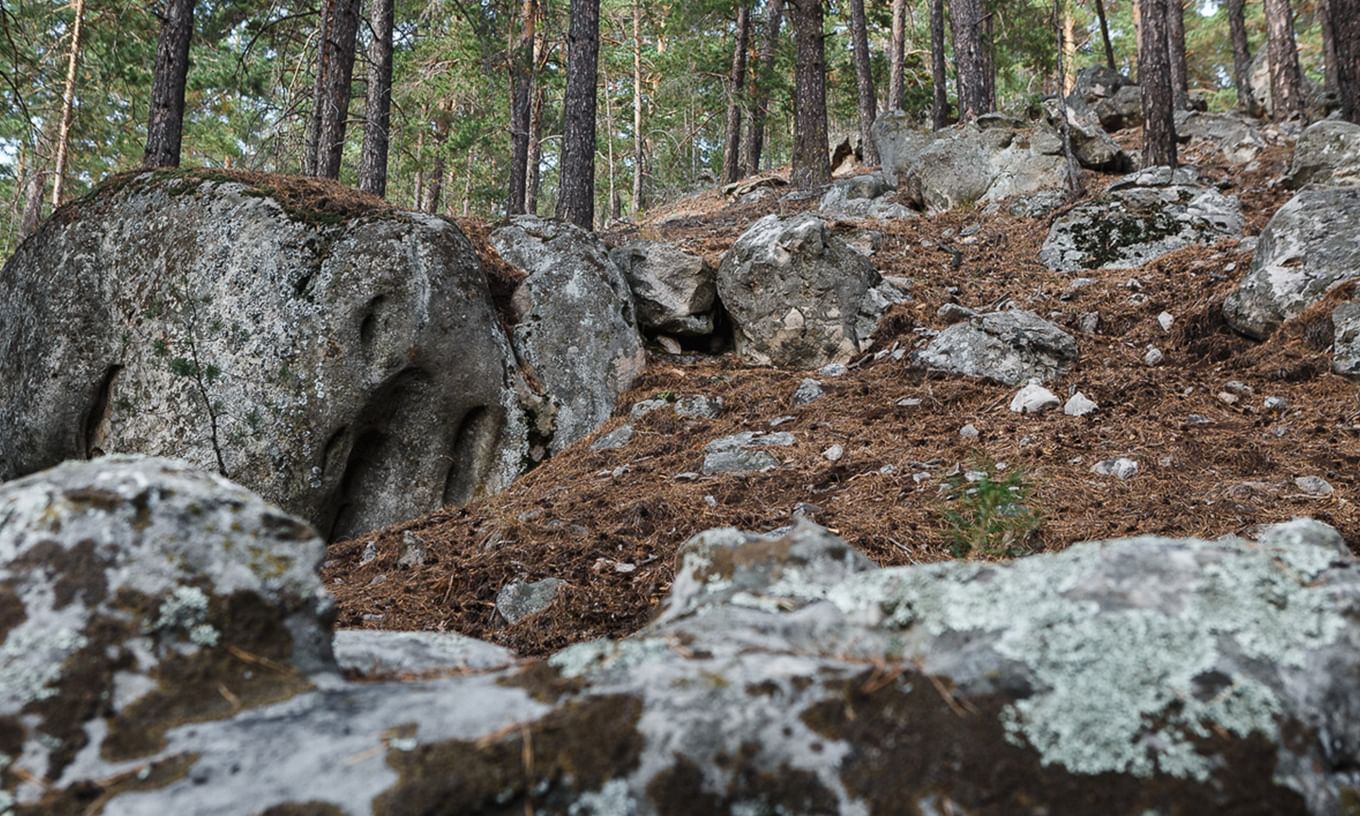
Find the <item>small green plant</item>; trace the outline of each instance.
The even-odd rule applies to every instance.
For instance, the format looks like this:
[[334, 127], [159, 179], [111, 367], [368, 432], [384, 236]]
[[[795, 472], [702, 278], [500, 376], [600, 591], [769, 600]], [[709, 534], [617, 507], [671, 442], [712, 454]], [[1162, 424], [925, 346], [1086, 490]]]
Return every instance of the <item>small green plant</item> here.
[[1019, 469], [1005, 470], [992, 463], [986, 463], [950, 477], [944, 483], [943, 500], [945, 505], [942, 514], [947, 525], [954, 557], [1014, 558], [1031, 552], [1031, 539], [1042, 525], [1042, 515], [1029, 505], [1031, 490], [1025, 473]]

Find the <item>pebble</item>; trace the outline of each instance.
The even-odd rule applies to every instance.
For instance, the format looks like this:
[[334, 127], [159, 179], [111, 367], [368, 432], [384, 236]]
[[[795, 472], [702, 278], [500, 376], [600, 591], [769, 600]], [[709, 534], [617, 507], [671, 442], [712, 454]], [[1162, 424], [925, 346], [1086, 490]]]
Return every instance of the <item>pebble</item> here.
[[790, 416], [782, 416], [771, 419], [768, 423], [770, 427], [778, 427], [784, 424], [794, 421], [796, 417]]
[[1151, 367], [1155, 367], [1161, 365], [1165, 358], [1163, 352], [1155, 346], [1148, 346], [1143, 359], [1144, 364]]
[[715, 419], [720, 416], [724, 408], [724, 400], [720, 397], [710, 397], [706, 395], [686, 395], [677, 399], [674, 405], [675, 412], [679, 417]]
[[978, 430], [972, 423], [964, 425], [960, 430], [959, 435], [963, 438], [969, 440], [977, 440], [980, 435]]
[[1170, 332], [1174, 324], [1174, 318], [1169, 312], [1163, 311], [1157, 316], [1157, 322], [1164, 332]]
[[1062, 403], [1057, 396], [1043, 386], [1036, 380], [1031, 380], [1028, 384], [1018, 391], [1012, 400], [1009, 407], [1012, 412], [1027, 414], [1038, 414], [1059, 407]]
[[365, 565], [375, 560], [377, 556], [376, 542], [372, 540], [366, 542], [363, 548], [360, 559], [360, 566]]
[[1324, 479], [1319, 476], [1310, 476], [1297, 477], [1294, 481], [1297, 488], [1304, 493], [1311, 496], [1322, 497], [1329, 496], [1334, 493], [1334, 487]]
[[1088, 312], [1081, 315], [1078, 322], [1078, 327], [1083, 333], [1090, 334], [1096, 333], [1100, 325], [1100, 316], [1098, 312]]
[[591, 444], [591, 450], [613, 450], [624, 447], [634, 437], [634, 429], [632, 425], [625, 424], [604, 435]]
[[1214, 421], [1211, 419], [1202, 415], [1196, 414], [1192, 414], [1187, 417], [1186, 424], [1192, 427], [1201, 427], [1213, 425]]
[[1083, 417], [1095, 412], [1099, 408], [1098, 404], [1088, 398], [1082, 392], [1077, 392], [1070, 397], [1063, 409], [1065, 415], [1075, 417]]
[[902, 407], [918, 407], [923, 404], [923, 400], [921, 398], [908, 397], [899, 399], [896, 403], [897, 406]]
[[1276, 396], [1270, 396], [1265, 398], [1264, 403], [1264, 408], [1272, 413], [1281, 414], [1285, 413], [1289, 407], [1289, 402], [1284, 398]]
[[796, 405], [805, 405], [815, 401], [825, 395], [822, 383], [814, 379], [806, 378], [802, 380], [792, 396], [792, 402]]
[[671, 355], [679, 355], [683, 353], [683, 348], [677, 339], [664, 335], [658, 335], [656, 339], [663, 351]]
[[1242, 396], [1250, 395], [1255, 392], [1252, 387], [1242, 382], [1236, 380], [1227, 382], [1223, 389], [1230, 393]]
[[822, 452], [823, 457], [832, 462], [836, 462], [843, 458], [844, 454], [844, 450], [841, 445], [836, 444], [831, 446]]
[[1098, 475], [1116, 477], [1121, 480], [1125, 480], [1139, 473], [1139, 465], [1135, 460], [1124, 457], [1109, 459], [1098, 462], [1092, 467], [1091, 472]]
[[403, 533], [402, 543], [398, 563], [399, 568], [410, 569], [423, 566], [426, 560], [426, 548], [423, 540], [408, 530]]
[[841, 363], [831, 363], [818, 370], [822, 376], [834, 378], [844, 376], [848, 371], [847, 366]]

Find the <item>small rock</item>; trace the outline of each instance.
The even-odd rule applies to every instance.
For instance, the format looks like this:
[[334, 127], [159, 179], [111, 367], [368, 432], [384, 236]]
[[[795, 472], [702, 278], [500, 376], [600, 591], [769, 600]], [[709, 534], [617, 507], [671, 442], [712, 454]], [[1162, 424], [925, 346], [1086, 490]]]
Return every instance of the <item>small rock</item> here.
[[923, 400], [919, 398], [909, 397], [899, 399], [895, 404], [900, 407], [918, 407], [923, 404]]
[[706, 446], [702, 470], [707, 475], [764, 471], [778, 467], [780, 463], [773, 455], [755, 448], [776, 446], [785, 447], [793, 445], [795, 441], [791, 434], [782, 432], [776, 433], [743, 432], [714, 440]]
[[1265, 398], [1263, 405], [1265, 409], [1270, 412], [1278, 414], [1283, 414], [1288, 410], [1289, 406], [1288, 400], [1282, 397], [1274, 396], [1269, 396]]
[[1017, 392], [1010, 404], [1010, 410], [1017, 413], [1028, 414], [1038, 414], [1059, 407], [1062, 403], [1056, 395], [1043, 386], [1036, 380], [1031, 380], [1028, 384]]
[[1192, 427], [1202, 427], [1209, 426], [1214, 424], [1213, 420], [1202, 415], [1196, 414], [1192, 414], [1187, 417], [1186, 424]]
[[803, 517], [813, 521], [824, 512], [822, 508], [815, 504], [807, 502], [799, 502], [793, 508], [792, 515], [796, 517]]
[[565, 582], [557, 578], [549, 578], [534, 582], [513, 582], [504, 586], [497, 595], [495, 609], [509, 624], [514, 625], [531, 616], [547, 609], [556, 599]]
[[704, 495], [704, 501], [707, 506], [712, 508], [716, 508], [718, 506], [718, 502], [715, 496], [711, 495]]
[[1327, 481], [1319, 476], [1310, 476], [1297, 477], [1294, 481], [1297, 488], [1302, 492], [1311, 496], [1322, 497], [1331, 496], [1334, 492], [1334, 487]]
[[976, 440], [979, 438], [980, 434], [978, 430], [972, 423], [964, 425], [960, 430], [959, 435], [963, 438], [969, 440]]
[[815, 401], [825, 395], [822, 383], [814, 379], [804, 378], [800, 383], [793, 395], [792, 402], [796, 405], [805, 405]]
[[597, 439], [590, 447], [594, 450], [614, 450], [624, 447], [634, 437], [634, 429], [632, 425], [625, 424]]
[[843, 458], [844, 454], [844, 450], [841, 445], [836, 444], [831, 446], [822, 452], [824, 458], [831, 462], [837, 462]]
[[977, 312], [974, 310], [955, 303], [946, 303], [937, 310], [937, 316], [948, 324], [956, 323], [977, 316]]
[[1163, 352], [1154, 346], [1148, 346], [1143, 359], [1144, 364], [1150, 367], [1155, 367], [1161, 365], [1165, 358]]
[[1102, 460], [1092, 467], [1091, 472], [1098, 475], [1116, 477], [1121, 480], [1125, 480], [1139, 473], [1139, 465], [1135, 460], [1123, 457], [1115, 459]]
[[677, 399], [674, 405], [675, 413], [679, 416], [689, 418], [698, 418], [717, 419], [722, 413], [725, 406], [724, 400], [720, 397], [710, 397], [706, 395], [686, 395]]
[[405, 569], [411, 569], [423, 566], [426, 560], [426, 548], [423, 540], [410, 531], [404, 531], [401, 548], [398, 560], [398, 567]]
[[615, 572], [623, 574], [630, 574], [636, 571], [637, 567], [634, 563], [620, 562], [615, 564]]
[[1099, 408], [1098, 404], [1088, 398], [1082, 392], [1077, 392], [1070, 398], [1064, 406], [1064, 414], [1068, 416], [1081, 417], [1088, 415], [1094, 412]]
[[1098, 331], [1100, 323], [1100, 316], [1098, 312], [1088, 312], [1082, 314], [1078, 321], [1078, 326], [1079, 330], [1086, 334], [1093, 334]]
[[1228, 382], [1224, 387], [1224, 391], [1241, 396], [1248, 396], [1254, 393], [1254, 389], [1250, 386], [1242, 382], [1233, 380]]
[[635, 404], [630, 411], [630, 417], [635, 420], [643, 417], [650, 413], [667, 407], [669, 404], [666, 400], [658, 399], [648, 399]]
[[782, 416], [771, 419], [768, 423], [770, 427], [779, 427], [795, 420], [794, 416]]
[[822, 367], [818, 372], [823, 376], [832, 378], [844, 376], [848, 371], [847, 366], [841, 363], [833, 362]]
[[671, 355], [679, 355], [683, 353], [683, 349], [678, 340], [666, 335], [658, 335], [655, 339], [663, 351]]
[[376, 559], [377, 555], [376, 541], [370, 540], [364, 544], [360, 559], [360, 565], [367, 565]]
[[1216, 395], [1219, 400], [1224, 403], [1230, 405], [1234, 405], [1239, 401], [1239, 397], [1236, 395], [1223, 390]]
[[1174, 318], [1169, 312], [1163, 311], [1157, 316], [1157, 322], [1164, 332], [1170, 332], [1174, 324]]

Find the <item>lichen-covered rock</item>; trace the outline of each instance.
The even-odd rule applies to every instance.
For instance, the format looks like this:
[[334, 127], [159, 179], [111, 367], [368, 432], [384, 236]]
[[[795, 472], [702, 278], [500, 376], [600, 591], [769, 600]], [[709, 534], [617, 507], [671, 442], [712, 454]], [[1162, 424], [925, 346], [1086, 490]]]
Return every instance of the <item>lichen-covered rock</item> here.
[[871, 219], [875, 220], [906, 219], [917, 217], [918, 213], [903, 205], [886, 199], [893, 189], [880, 173], [871, 173], [834, 181], [820, 202], [818, 208], [823, 217], [837, 219]]
[[[673, 588], [656, 621], [633, 638], [575, 645], [542, 662], [454, 673], [419, 682], [346, 683], [334, 677], [272, 705], [235, 708], [203, 694], [199, 715], [164, 732], [162, 742], [126, 762], [87, 749], [47, 788], [7, 769], [6, 786], [29, 813], [82, 811], [97, 800], [105, 814], [464, 813], [667, 814], [680, 805], [700, 813], [885, 814], [909, 811], [996, 814], [1078, 811], [1111, 814], [1228, 812], [1247, 802], [1264, 813], [1338, 814], [1360, 788], [1360, 689], [1360, 566], [1331, 527], [1300, 520], [1266, 530], [1257, 541], [1139, 538], [1086, 544], [1005, 565], [966, 562], [879, 570], [837, 537], [806, 522], [772, 535], [710, 530], [684, 545]], [[6, 561], [5, 581], [46, 582], [52, 591], [36, 599], [52, 610], [64, 597], [83, 607], [92, 589], [59, 578], [80, 572], [77, 560], [52, 573]], [[27, 639], [58, 641], [67, 622], [57, 614], [24, 625]], [[18, 753], [4, 719], [6, 759]], [[131, 692], [116, 680], [112, 703]], [[27, 752], [17, 766], [33, 774]]]
[[516, 317], [512, 340], [519, 359], [536, 375], [556, 409], [550, 449], [554, 454], [590, 433], [612, 414], [618, 396], [629, 388], [645, 366], [645, 352], [637, 326], [634, 304], [626, 277], [609, 256], [606, 247], [596, 236], [573, 225], [527, 216], [517, 216], [508, 225], [492, 233], [491, 241], [502, 258], [528, 275], [516, 290], [513, 301]]
[[419, 632], [372, 630], [339, 630], [334, 633], [332, 644], [335, 661], [341, 671], [367, 677], [398, 677], [473, 670], [483, 671], [508, 666], [516, 660], [512, 652], [502, 647], [450, 632]]
[[1228, 323], [1239, 332], [1258, 339], [1268, 336], [1284, 321], [1298, 314], [1337, 286], [1360, 277], [1360, 186], [1332, 188], [1314, 188], [1301, 191], [1276, 212], [1261, 235], [1252, 265], [1239, 286], [1225, 300], [1223, 312]]
[[914, 354], [913, 359], [917, 365], [967, 376], [987, 379], [1007, 385], [1021, 385], [1032, 380], [1051, 381], [1079, 356], [1076, 340], [1056, 325], [1028, 311], [1017, 309], [972, 316], [947, 328], [934, 337], [926, 348]]
[[1360, 125], [1340, 120], [1328, 120], [1318, 122], [1306, 129], [1297, 141], [1293, 159], [1285, 180], [1288, 186], [1296, 188], [1309, 184], [1351, 185], [1360, 184]]
[[1066, 99], [1067, 106], [1079, 116], [1093, 116], [1103, 129], [1111, 132], [1140, 125], [1142, 121], [1141, 88], [1131, 80], [1118, 72], [1103, 66], [1094, 66], [1078, 70], [1072, 88]]
[[1340, 375], [1360, 380], [1360, 303], [1351, 302], [1340, 305], [1332, 312], [1332, 318], [1334, 333], [1333, 360], [1333, 370]]
[[1054, 271], [1073, 272], [1104, 268], [1133, 269], [1175, 250], [1195, 244], [1210, 244], [1224, 237], [1240, 236], [1243, 225], [1239, 201], [1199, 182], [1194, 168], [1169, 169], [1164, 167], [1142, 170], [1112, 184], [1104, 195], [1077, 207], [1054, 222], [1039, 254], [1042, 261]]
[[685, 252], [671, 245], [656, 241], [636, 240], [614, 249], [609, 255], [627, 277], [637, 307], [639, 324], [646, 331], [676, 335], [704, 337], [713, 333], [715, 324], [716, 288], [715, 283], [716, 271], [702, 258]]
[[833, 361], [844, 361], [866, 348], [881, 316], [891, 305], [906, 299], [906, 295], [882, 278], [864, 258], [832, 234], [826, 222], [812, 214], [783, 219], [774, 214], [761, 219], [744, 232], [721, 262], [717, 281], [719, 298], [734, 323], [736, 352], [748, 363], [788, 368], [816, 368]]
[[526, 435], [514, 390], [515, 362], [473, 247], [454, 224], [435, 217], [366, 205], [344, 215], [310, 210], [308, 198], [335, 195], [323, 182], [277, 181], [306, 189], [277, 191], [270, 182], [179, 172], [157, 172], [122, 178], [58, 212], [0, 271], [0, 435], [0, 481], [70, 460], [121, 451], [170, 456], [225, 474], [311, 522], [326, 536], [346, 536], [503, 488], [519, 471]]
[[1211, 113], [1178, 109], [1175, 113], [1175, 129], [1178, 139], [1183, 142], [1198, 140], [1213, 144], [1230, 163], [1245, 164], [1256, 158], [1266, 144], [1257, 120], [1239, 113]]

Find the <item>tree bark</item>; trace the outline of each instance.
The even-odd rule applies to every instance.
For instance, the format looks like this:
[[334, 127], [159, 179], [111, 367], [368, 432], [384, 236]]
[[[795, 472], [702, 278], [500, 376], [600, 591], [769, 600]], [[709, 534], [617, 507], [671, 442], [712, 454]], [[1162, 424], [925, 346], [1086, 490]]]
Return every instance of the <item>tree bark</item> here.
[[84, 0], [73, 0], [74, 20], [68, 58], [67, 73], [63, 93], [61, 117], [58, 133], [54, 171], [54, 185], [52, 197], [53, 208], [61, 206], [64, 190], [64, 183], [71, 128], [74, 110], [75, 90], [81, 51], [81, 39], [84, 11]]
[[1329, 0], [1319, 0], [1318, 7], [1318, 15], [1320, 16], [1324, 62], [1324, 89], [1326, 93], [1333, 95], [1337, 94], [1338, 88], [1337, 64], [1339, 59], [1336, 44], [1336, 36], [1334, 18], [1331, 12]]
[[[322, 0], [319, 12], [316, 57], [316, 69], [313, 83], [312, 100], [312, 109], [309, 115], [304, 141], [303, 175], [315, 175], [318, 158], [318, 142], [324, 108], [321, 102], [325, 95], [328, 86], [327, 73], [329, 68], [328, 27], [335, 15], [334, 9], [337, 2], [342, 0]], [[418, 209], [421, 202], [417, 195], [416, 205]]]
[[1059, 81], [1058, 85], [1064, 98], [1071, 93], [1074, 86], [1075, 78], [1074, 73], [1064, 70], [1065, 66], [1075, 65], [1076, 59], [1076, 21], [1073, 13], [1071, 0], [1064, 2], [1059, 1], [1061, 16], [1060, 46], [1062, 50], [1059, 56]]
[[933, 95], [932, 112], [932, 125], [936, 131], [948, 125], [949, 115], [949, 107], [947, 91], [947, 75], [944, 28], [944, 0], [930, 0], [930, 15]]
[[907, 13], [907, 0], [892, 0], [892, 20], [889, 87], [886, 109], [899, 111], [903, 109], [905, 104], [905, 68]]
[[605, 110], [605, 126], [606, 180], [607, 184], [606, 199], [606, 207], [603, 219], [606, 225], [620, 216], [621, 208], [615, 180], [616, 169], [614, 136], [616, 132], [613, 111], [613, 96], [606, 63], [606, 70], [601, 72], [601, 79]]
[[373, 0], [372, 20], [373, 38], [371, 49], [371, 62], [365, 107], [365, 124], [359, 175], [359, 189], [383, 197], [386, 191], [390, 143], [391, 93], [393, 70], [393, 41], [394, 15], [393, 0]]
[[630, 207], [632, 215], [636, 216], [645, 206], [643, 183], [644, 179], [645, 147], [642, 129], [643, 107], [642, 40], [641, 25], [642, 19], [641, 0], [634, 0], [632, 11], [633, 37], [633, 99], [632, 104], [634, 147], [632, 185]]
[[564, 131], [557, 211], [558, 218], [588, 230], [593, 228], [594, 212], [594, 184], [599, 35], [599, 0], [571, 0], [566, 85], [564, 104]]
[[990, 110], [986, 97], [986, 62], [981, 35], [983, 10], [981, 0], [949, 0], [951, 26], [953, 33], [954, 59], [959, 98], [959, 121], [970, 121]]
[[186, 88], [190, 46], [193, 28], [194, 0], [169, 0], [166, 5], [158, 42], [151, 94], [147, 141], [144, 154], [144, 166], [149, 167], [176, 167], [180, 165]]
[[1103, 0], [1094, 0], [1096, 13], [1098, 18], [1107, 67], [1112, 70], [1117, 70], [1116, 62], [1110, 37], [1107, 17]]
[[[1070, 10], [1062, 0], [1054, 0], [1052, 22], [1057, 38], [1057, 55], [1058, 87], [1067, 88], [1069, 42], [1072, 16]], [[1064, 103], [1063, 114], [1060, 118], [1060, 126], [1067, 173], [1067, 188], [1070, 196], [1075, 199], [1081, 192], [1080, 168], [1072, 145], [1071, 128]]]
[[1173, 98], [1173, 103], [1177, 109], [1189, 109], [1189, 101], [1184, 19], [1184, 8], [1181, 0], [1167, 0], [1167, 21], [1168, 51]]
[[530, 122], [530, 140], [527, 164], [526, 199], [526, 213], [536, 214], [541, 182], [542, 136], [542, 118], [544, 102], [544, 90], [540, 84], [535, 84]]
[[1141, 23], [1138, 70], [1145, 124], [1143, 150], [1145, 167], [1160, 166], [1175, 166], [1177, 162], [1177, 147], [1174, 123], [1174, 104], [1168, 43], [1168, 2], [1175, 3], [1179, 0], [1139, 0]]
[[1305, 115], [1301, 71], [1293, 25], [1293, 15], [1289, 0], [1264, 0], [1267, 25], [1267, 43], [1270, 72], [1272, 115], [1276, 121], [1283, 121]]
[[827, 130], [826, 88], [826, 65], [825, 61], [822, 0], [790, 0], [797, 53], [795, 76], [795, 127], [791, 183], [798, 187], [811, 187], [830, 183], [831, 172]]
[[1259, 117], [1262, 113], [1251, 91], [1250, 82], [1250, 72], [1251, 56], [1245, 20], [1245, 0], [1228, 0], [1227, 8], [1233, 51], [1233, 79], [1237, 94], [1239, 108], [1251, 115]]
[[508, 215], [524, 214], [526, 207], [534, 58], [535, 29], [537, 12], [535, 0], [523, 0], [521, 11], [522, 18], [520, 39], [512, 60], [511, 71], [512, 93], [510, 127], [512, 144], [509, 177], [509, 189], [506, 210]]
[[46, 184], [46, 172], [38, 166], [34, 155], [25, 184], [23, 202], [23, 207], [20, 218], [20, 238], [26, 238], [36, 232], [41, 223], [43, 214], [43, 196]]
[[737, 11], [735, 38], [728, 82], [728, 103], [726, 112], [722, 178], [724, 183], [733, 183], [743, 176], [743, 170], [740, 158], [742, 123], [742, 100], [745, 90], [745, 79], [747, 71], [747, 55], [750, 33], [750, 0], [740, 0]]
[[877, 114], [877, 99], [872, 74], [864, 0], [850, 0], [852, 37], [857, 86], [858, 120], [863, 164], [869, 166], [879, 165], [878, 149], [872, 137], [872, 127]]
[[330, 7], [332, 18], [323, 26], [326, 34], [322, 44], [322, 51], [324, 67], [321, 97], [315, 101], [320, 113], [315, 118], [317, 123], [316, 152], [312, 174], [321, 178], [338, 179], [343, 153], [350, 100], [352, 95], [352, 80], [357, 34], [360, 16], [360, 0], [335, 0]]
[[1329, 12], [1331, 16], [1337, 55], [1337, 91], [1343, 118], [1355, 124], [1360, 124], [1360, 0], [1329, 0]]
[[758, 56], [753, 89], [750, 121], [747, 128], [743, 154], [743, 164], [753, 173], [759, 172], [763, 153], [765, 129], [770, 99], [770, 90], [784, 12], [784, 0], [768, 0], [765, 34]]

